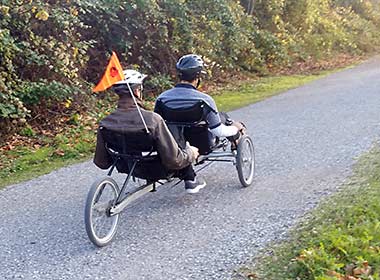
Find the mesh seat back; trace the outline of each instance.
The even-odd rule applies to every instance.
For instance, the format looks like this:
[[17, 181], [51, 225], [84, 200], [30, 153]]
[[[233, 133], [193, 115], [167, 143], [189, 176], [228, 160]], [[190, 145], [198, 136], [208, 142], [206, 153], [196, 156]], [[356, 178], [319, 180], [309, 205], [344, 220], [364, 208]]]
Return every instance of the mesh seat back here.
[[112, 130], [101, 127], [100, 129], [103, 137], [108, 147], [117, 152], [121, 154], [129, 154], [134, 155], [139, 153], [152, 151], [155, 150], [155, 146], [153, 138], [143, 129], [132, 131], [130, 129], [127, 131], [122, 128], [116, 130]]
[[[170, 173], [163, 165], [159, 156], [156, 152], [155, 142], [151, 134], [149, 134], [143, 129], [133, 131], [120, 129], [116, 130], [112, 130], [101, 127], [100, 131], [105, 142], [108, 151], [114, 159], [117, 159], [116, 166], [117, 170], [121, 173], [125, 173], [129, 174], [133, 163], [137, 161], [136, 167], [132, 175], [135, 177], [152, 181], [156, 181], [160, 179], [164, 179], [169, 177]], [[143, 153], [154, 153], [154, 155], [143, 155]]]
[[184, 147], [186, 141], [190, 143], [190, 145], [197, 147], [201, 155], [205, 155], [211, 152], [211, 148], [212, 146], [210, 134], [206, 120], [206, 114], [213, 110], [202, 100], [177, 99], [167, 101], [157, 100], [155, 111], [162, 116], [180, 146]]

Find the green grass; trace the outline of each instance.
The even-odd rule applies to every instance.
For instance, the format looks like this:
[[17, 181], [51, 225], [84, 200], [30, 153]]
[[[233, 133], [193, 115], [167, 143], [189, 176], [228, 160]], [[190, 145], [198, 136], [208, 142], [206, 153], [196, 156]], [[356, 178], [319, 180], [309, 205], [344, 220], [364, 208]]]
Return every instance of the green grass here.
[[[271, 249], [264, 252], [248, 266], [240, 268], [237, 273], [245, 279], [261, 279], [270, 280], [287, 279], [318, 280], [337, 279], [341, 280], [368, 279], [380, 279], [380, 149], [378, 145], [361, 158], [356, 167], [355, 174], [349, 183], [343, 186], [341, 191], [329, 198], [310, 214], [307, 219], [293, 230], [290, 239], [281, 244], [273, 245]], [[364, 270], [368, 267], [372, 267], [370, 276]], [[353, 278], [349, 278], [345, 275], [353, 277], [355, 270], [358, 274]]]
[[35, 149], [30, 149], [23, 147], [17, 147], [14, 149], [0, 153], [0, 160], [1, 164], [0, 173], [0, 188], [12, 184], [16, 183], [36, 177], [40, 175], [46, 174], [58, 168], [74, 163], [80, 162], [91, 157], [94, 151], [95, 141], [95, 131], [90, 131], [80, 127], [74, 129], [70, 129], [64, 134], [58, 134], [55, 138], [40, 140], [46, 144]]
[[331, 71], [325, 71], [321, 73], [312, 75], [301, 75], [285, 76], [267, 77], [254, 81], [248, 81], [241, 85], [230, 88], [222, 91], [218, 94], [213, 95], [219, 111], [229, 111], [254, 103], [290, 89], [298, 87], [305, 84], [323, 77], [333, 72]]
[[[82, 161], [91, 157], [94, 151], [95, 143], [95, 131], [90, 131], [83, 128], [84, 124], [78, 123], [78, 128], [72, 128], [64, 134], [57, 135], [54, 139], [44, 139], [42, 147], [35, 149], [28, 149], [21, 147], [16, 147], [13, 151], [0, 152], [0, 188], [12, 184], [27, 180], [43, 174], [46, 174], [56, 169], [73, 163]], [[294, 88], [327, 75], [333, 71], [318, 74], [305, 76], [300, 75], [269, 77], [261, 78], [257, 80], [237, 81], [231, 84], [224, 90], [213, 95], [220, 111], [230, 111], [264, 99], [289, 89]], [[96, 118], [99, 119], [103, 116], [105, 111], [109, 111], [114, 105], [111, 98], [107, 103], [99, 103], [96, 114]], [[38, 137], [30, 127], [23, 131], [24, 136], [34, 137]]]
[[46, 159], [42, 160], [38, 160], [39, 156], [38, 154], [35, 158], [33, 154], [27, 153], [16, 160], [11, 164], [12, 165], [4, 170], [0, 171], [0, 188], [8, 185], [13, 184], [34, 178], [41, 175], [46, 174], [52, 171], [70, 164], [77, 163], [89, 158], [89, 156], [73, 158], [69, 159], [62, 160], [62, 159], [49, 156], [51, 149], [47, 148], [41, 148], [42, 151], [47, 153]]

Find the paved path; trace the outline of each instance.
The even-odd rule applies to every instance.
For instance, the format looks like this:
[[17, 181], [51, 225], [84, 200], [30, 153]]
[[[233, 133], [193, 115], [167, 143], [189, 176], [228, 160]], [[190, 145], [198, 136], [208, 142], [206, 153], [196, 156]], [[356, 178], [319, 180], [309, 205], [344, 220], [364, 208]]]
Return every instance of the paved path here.
[[187, 195], [181, 185], [174, 188], [166, 187], [131, 205], [123, 215], [117, 236], [111, 245], [102, 249], [95, 248], [88, 239], [84, 229], [83, 216], [84, 202], [91, 183], [104, 173], [88, 162], [64, 168], [45, 176], [0, 191], [0, 279], [139, 279], [228, 279], [237, 266], [251, 257], [268, 242], [280, 237], [308, 210], [316, 205], [319, 199], [335, 190], [349, 174], [356, 157], [370, 148], [371, 144], [380, 137], [380, 58], [375, 58], [353, 69], [346, 70], [264, 101], [233, 112], [233, 118], [244, 120], [255, 139], [257, 162], [257, 178], [254, 187], [244, 189], [240, 187], [236, 171], [228, 164], [215, 164], [203, 172], [209, 186], [196, 195]]

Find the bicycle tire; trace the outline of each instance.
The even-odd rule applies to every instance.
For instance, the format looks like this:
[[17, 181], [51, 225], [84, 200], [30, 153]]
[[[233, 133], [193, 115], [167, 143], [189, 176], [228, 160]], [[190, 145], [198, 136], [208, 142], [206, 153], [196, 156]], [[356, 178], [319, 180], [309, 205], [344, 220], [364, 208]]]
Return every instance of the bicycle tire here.
[[238, 144], [237, 149], [236, 162], [236, 166], [238, 173], [239, 180], [243, 187], [248, 187], [253, 183], [255, 172], [255, 156], [253, 142], [251, 138], [247, 135], [243, 135]]
[[[111, 242], [113, 238], [116, 233], [119, 221], [119, 214], [112, 216], [108, 214], [109, 209], [114, 203], [117, 198], [120, 191], [118, 186], [116, 182], [110, 177], [105, 177], [100, 179], [99, 179], [93, 183], [87, 196], [85, 208], [84, 219], [86, 231], [89, 238], [96, 246], [101, 247], [105, 246]], [[102, 223], [101, 228], [97, 228], [96, 221], [94, 216], [95, 212], [100, 213], [103, 217], [104, 221]], [[104, 201], [101, 200], [106, 190], [108, 193], [108, 188], [111, 193], [111, 199], [108, 198]], [[104, 229], [105, 223], [110, 223], [109, 229], [105, 228]], [[105, 234], [101, 234], [101, 231], [105, 229]]]

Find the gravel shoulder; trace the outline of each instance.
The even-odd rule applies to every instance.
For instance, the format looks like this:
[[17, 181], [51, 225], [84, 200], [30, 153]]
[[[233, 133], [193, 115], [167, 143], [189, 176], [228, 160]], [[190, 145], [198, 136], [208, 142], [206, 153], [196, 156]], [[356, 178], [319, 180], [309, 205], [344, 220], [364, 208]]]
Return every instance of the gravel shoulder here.
[[244, 121], [255, 141], [257, 166], [257, 179], [252, 187], [244, 189], [240, 186], [236, 171], [230, 164], [215, 163], [200, 174], [207, 179], [208, 186], [196, 195], [188, 195], [181, 184], [175, 187], [166, 186], [131, 205], [122, 215], [121, 222], [116, 238], [110, 246], [102, 249], [95, 248], [87, 238], [84, 228], [83, 215], [85, 198], [92, 182], [105, 173], [88, 162], [67, 167], [27, 182], [6, 188], [0, 192], [0, 279], [196, 279], [229, 279], [235, 268], [254, 256], [257, 251], [268, 243], [284, 236], [289, 228], [307, 211], [315, 206], [320, 199], [336, 190], [351, 173], [353, 163], [358, 156], [369, 149], [380, 136], [380, 58], [376, 57], [352, 69], [345, 70], [309, 84], [247, 107], [231, 112], [232, 118]]

